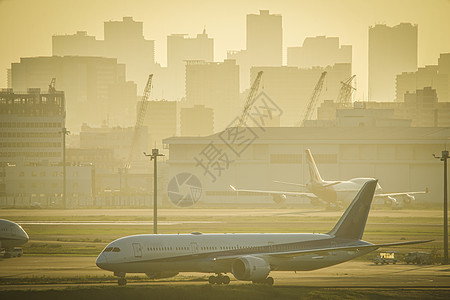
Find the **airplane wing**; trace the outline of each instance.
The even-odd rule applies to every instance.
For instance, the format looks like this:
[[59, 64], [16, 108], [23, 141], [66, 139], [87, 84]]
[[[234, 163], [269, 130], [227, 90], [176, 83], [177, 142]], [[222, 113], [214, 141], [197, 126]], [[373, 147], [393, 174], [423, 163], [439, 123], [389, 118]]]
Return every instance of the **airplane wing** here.
[[292, 185], [297, 186], [305, 187], [308, 185], [297, 183], [287, 182], [274, 180], [274, 181], [272, 182], [277, 183], [288, 185]]
[[296, 251], [283, 252], [279, 253], [279, 252], [275, 253], [267, 254], [275, 257], [293, 257], [301, 255], [305, 255], [313, 253], [320, 253], [336, 251], [357, 251], [360, 249], [370, 249], [375, 250], [382, 247], [389, 247], [407, 245], [426, 243], [434, 240], [418, 240], [420, 241], [397, 242], [393, 243], [377, 244], [371, 244], [361, 245], [342, 247], [335, 247], [316, 249], [312, 249]]
[[[339, 251], [356, 251], [360, 250], [367, 249], [375, 250], [382, 247], [392, 247], [397, 246], [418, 244], [425, 243], [433, 241], [434, 240], [418, 240], [420, 241], [397, 242], [393, 243], [377, 244], [369, 244], [349, 246], [339, 247], [332, 247], [315, 249], [311, 249], [291, 251], [280, 252], [264, 253], [255, 253], [254, 256], [269, 256], [273, 257], [286, 258], [312, 254], [319, 254], [328, 252]], [[231, 256], [227, 256], [217, 257], [212, 260], [216, 261], [223, 261], [232, 260], [241, 256], [239, 255], [233, 255]]]
[[404, 196], [418, 194], [424, 194], [428, 193], [428, 190], [426, 190], [424, 191], [406, 192], [389, 193], [385, 193], [381, 194], [377, 193], [373, 196], [377, 197], [381, 197], [394, 196]]
[[257, 190], [239, 189], [235, 187], [231, 184], [230, 187], [233, 191], [238, 192], [244, 192], [259, 193], [269, 195], [276, 195], [295, 196], [305, 196], [309, 198], [313, 198], [317, 199], [318, 198], [315, 194], [306, 192], [298, 192], [278, 191], [273, 191]]

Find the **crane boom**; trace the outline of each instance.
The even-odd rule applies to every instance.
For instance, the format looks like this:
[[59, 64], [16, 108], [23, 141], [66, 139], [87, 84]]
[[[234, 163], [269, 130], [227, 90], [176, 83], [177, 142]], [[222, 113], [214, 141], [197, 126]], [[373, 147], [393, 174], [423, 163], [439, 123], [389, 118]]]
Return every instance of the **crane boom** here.
[[346, 80], [341, 82], [342, 85], [337, 99], [337, 103], [345, 105], [351, 104], [351, 98], [353, 91], [353, 90], [357, 90], [351, 84], [352, 80], [354, 79], [356, 75], [352, 76]]
[[150, 74], [148, 78], [147, 83], [145, 87], [144, 92], [139, 110], [137, 114], [136, 124], [135, 124], [132, 142], [130, 149], [128, 160], [125, 166], [126, 170], [130, 168], [133, 152], [139, 138], [139, 131], [141, 128], [143, 124], [145, 117], [148, 105], [148, 98], [149, 100], [152, 84], [152, 82], [153, 74]]
[[54, 93], [56, 90], [55, 86], [56, 82], [56, 78], [52, 78], [52, 79], [49, 85], [48, 84], [49, 89], [48, 87], [48, 93]]
[[238, 127], [240, 127], [244, 126], [250, 110], [254, 102], [256, 94], [258, 90], [261, 80], [263, 73], [263, 71], [259, 71], [256, 78], [253, 83], [250, 91], [248, 96], [243, 110], [241, 115], [239, 119]]
[[320, 95], [327, 72], [325, 70], [321, 75], [314, 89], [309, 102], [302, 121], [301, 125], [302, 127], [307, 119], [308, 121], [311, 117], [317, 104], [318, 99]]

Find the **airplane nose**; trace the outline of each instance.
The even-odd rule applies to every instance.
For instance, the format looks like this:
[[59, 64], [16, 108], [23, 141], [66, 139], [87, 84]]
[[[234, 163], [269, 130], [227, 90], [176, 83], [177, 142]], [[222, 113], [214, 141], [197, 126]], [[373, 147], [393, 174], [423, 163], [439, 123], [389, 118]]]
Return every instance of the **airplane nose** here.
[[106, 269], [107, 265], [107, 259], [106, 257], [103, 253], [99, 255], [96, 260], [96, 264], [99, 268], [103, 269]]

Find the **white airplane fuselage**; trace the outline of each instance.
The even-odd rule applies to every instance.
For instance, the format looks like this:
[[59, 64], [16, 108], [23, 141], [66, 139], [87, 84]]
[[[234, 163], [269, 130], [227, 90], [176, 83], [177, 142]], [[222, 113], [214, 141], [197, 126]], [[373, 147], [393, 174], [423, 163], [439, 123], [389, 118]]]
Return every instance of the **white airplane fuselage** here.
[[103, 251], [99, 256], [96, 263], [100, 268], [114, 272], [133, 273], [186, 272], [221, 273], [232, 272], [231, 265], [214, 259], [215, 257], [238, 256], [249, 256], [253, 258], [264, 257], [264, 265], [270, 266], [271, 270], [286, 271], [302, 271], [318, 269], [344, 262], [374, 250], [344, 251], [335, 251], [328, 255], [311, 253], [286, 259], [278, 257], [265, 256], [269, 253], [303, 249], [307, 250], [316, 247], [331, 247], [342, 246], [371, 245], [363, 241], [339, 241], [327, 234], [278, 233], [268, 234], [196, 234], [159, 234], [137, 235], [121, 238], [109, 244], [105, 249], [112, 248], [112, 251]]
[[[333, 181], [311, 182], [307, 184], [307, 189], [318, 197], [332, 203], [340, 202], [341, 203], [347, 203], [351, 201], [356, 195], [363, 185], [367, 182], [374, 179], [372, 178], [356, 178], [345, 181]], [[376, 192], [381, 190], [380, 186], [377, 182]]]
[[7, 249], [5, 250], [11, 249], [15, 247], [18, 247], [26, 243], [29, 239], [27, 234], [20, 225], [8, 220], [0, 219], [0, 249]]

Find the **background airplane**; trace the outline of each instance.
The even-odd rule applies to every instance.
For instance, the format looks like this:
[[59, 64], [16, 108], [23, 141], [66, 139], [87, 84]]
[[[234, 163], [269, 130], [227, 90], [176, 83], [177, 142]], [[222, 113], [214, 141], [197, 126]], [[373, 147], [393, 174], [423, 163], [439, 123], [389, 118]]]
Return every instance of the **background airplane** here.
[[19, 224], [13, 222], [8, 220], [0, 219], [0, 249], [5, 251], [4, 254], [5, 257], [18, 256], [22, 255], [22, 249], [17, 249], [14, 247], [18, 247], [26, 243], [29, 239], [27, 234]]
[[271, 271], [303, 271], [319, 269], [338, 264], [355, 258], [375, 250], [381, 247], [423, 243], [428, 241], [414, 241], [383, 244], [374, 244], [361, 240], [374, 194], [377, 184], [377, 180], [369, 180], [364, 185], [332, 230], [325, 234], [307, 233], [285, 233], [203, 234], [198, 232], [190, 234], [149, 234], [129, 236], [118, 239], [110, 243], [97, 258], [96, 265], [102, 269], [112, 271], [114, 275], [119, 277], [118, 285], [126, 285], [125, 273], [145, 273], [152, 277], [170, 277], [181, 272], [192, 272], [213, 273], [218, 275], [209, 277], [210, 284], [229, 284], [230, 278], [221, 274], [232, 273], [236, 279], [272, 285], [274, 282], [273, 278], [268, 276]]
[[[310, 176], [310, 180], [305, 186], [304, 184], [274, 181], [278, 183], [300, 186], [309, 192], [268, 191], [264, 190], [257, 190], [241, 189], [230, 185], [231, 189], [237, 192], [249, 192], [267, 194], [272, 195], [275, 202], [280, 203], [286, 200], [287, 196], [301, 196], [309, 198], [313, 205], [317, 205], [325, 202], [330, 207], [341, 207], [342, 203], [346, 203], [351, 201], [364, 184], [374, 178], [355, 178], [344, 181], [329, 181], [323, 180], [320, 174], [310, 150], [306, 148], [305, 152]], [[427, 193], [429, 191], [385, 193], [380, 193], [382, 189], [378, 183], [376, 187], [375, 200], [381, 200], [387, 206], [398, 206], [402, 203], [407, 204], [416, 199], [414, 195]]]

